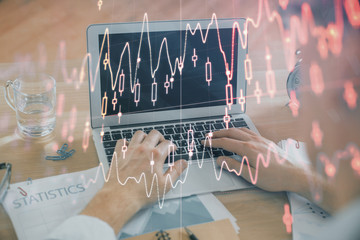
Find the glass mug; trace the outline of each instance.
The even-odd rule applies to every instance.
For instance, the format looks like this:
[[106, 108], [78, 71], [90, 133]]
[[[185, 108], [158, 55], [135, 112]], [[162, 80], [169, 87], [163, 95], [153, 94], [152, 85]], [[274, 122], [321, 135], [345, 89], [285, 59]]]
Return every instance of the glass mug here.
[[[35, 137], [42, 137], [48, 135], [54, 130], [56, 122], [55, 108], [56, 100], [56, 83], [55, 79], [48, 75], [44, 74], [36, 74], [34, 75], [22, 76], [13, 81], [9, 80], [6, 82], [5, 91], [5, 99], [8, 105], [16, 112], [17, 124], [20, 133], [26, 136]], [[10, 95], [10, 89], [13, 89], [13, 99]]]

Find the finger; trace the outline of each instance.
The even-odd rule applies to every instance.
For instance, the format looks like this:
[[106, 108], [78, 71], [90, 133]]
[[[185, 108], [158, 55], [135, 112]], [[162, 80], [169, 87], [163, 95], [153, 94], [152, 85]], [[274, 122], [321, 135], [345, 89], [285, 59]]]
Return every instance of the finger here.
[[245, 127], [241, 128], [238, 128], [241, 130], [248, 133], [249, 134], [254, 136], [258, 136], [258, 134], [251, 130]]
[[136, 132], [133, 136], [129, 144], [129, 146], [134, 146], [134, 145], [142, 143], [142, 142], [145, 138], [147, 134], [139, 130], [139, 131]]
[[[249, 159], [251, 166], [252, 164], [251, 160], [256, 158], [258, 153], [255, 151], [252, 144], [248, 142], [244, 141], [236, 140], [228, 138], [218, 138], [216, 139], [212, 139], [211, 142], [211, 147], [213, 148], [221, 148], [227, 150], [227, 151], [235, 153], [242, 156], [247, 156]], [[210, 142], [211, 141], [207, 142], [205, 146], [206, 146], [210, 147]]]
[[[186, 161], [184, 160], [178, 160], [180, 161], [176, 161], [172, 167], [168, 168], [164, 175], [165, 178], [167, 178], [168, 174], [171, 180], [174, 185], [176, 181], [187, 167], [188, 165]], [[167, 191], [170, 189], [171, 185], [168, 181], [166, 184], [166, 187]]]
[[215, 148], [222, 148], [228, 151], [238, 153], [236, 154], [242, 155], [245, 151], [245, 145], [248, 143], [239, 140], [235, 140], [230, 138], [217, 138], [215, 139], [208, 140], [202, 144], [206, 145], [204, 146]]
[[127, 164], [130, 158], [125, 157], [129, 154], [128, 148], [129, 142], [124, 139], [119, 139], [116, 144], [112, 159], [111, 164], [113, 164], [115, 169], [116, 164], [120, 169], [123, 167]]
[[155, 148], [158, 150], [160, 156], [159, 157], [162, 161], [159, 162], [164, 163], [165, 160], [168, 155], [173, 152], [177, 149], [176, 145], [175, 145], [170, 141], [166, 140], [162, 142]]
[[125, 146], [127, 147], [129, 144], [128, 140], [127, 142], [126, 139], [120, 139], [116, 142], [115, 151], [119, 153], [122, 152], [122, 148]]
[[162, 134], [156, 130], [154, 129], [147, 135], [143, 141], [143, 143], [149, 146], [150, 147], [154, 147], [159, 144], [158, 143], [163, 141], [165, 140]]
[[229, 157], [219, 157], [217, 160], [217, 164], [224, 167], [222, 168], [230, 172], [233, 172], [237, 175], [242, 177], [247, 181], [251, 183], [254, 183], [256, 171], [254, 168], [249, 165], [248, 165], [246, 161], [244, 161], [242, 169], [241, 168], [241, 162]]
[[214, 132], [212, 137], [213, 139], [218, 138], [224, 138], [224, 137], [238, 140], [245, 141], [250, 140], [250, 134], [241, 130], [242, 129], [235, 128], [232, 128], [228, 129], [223, 129], [219, 131]]

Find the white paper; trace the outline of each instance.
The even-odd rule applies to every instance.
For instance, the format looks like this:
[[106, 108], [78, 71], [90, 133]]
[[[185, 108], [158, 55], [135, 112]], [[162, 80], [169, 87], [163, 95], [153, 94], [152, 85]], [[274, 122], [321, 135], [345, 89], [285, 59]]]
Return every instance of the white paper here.
[[291, 212], [293, 219], [293, 240], [304, 240], [311, 239], [315, 238], [323, 225], [327, 222], [330, 217], [328, 213], [313, 203], [297, 194], [288, 192], [288, 196], [291, 207]]
[[162, 208], [161, 209], [157, 203], [150, 207], [141, 210], [125, 225], [119, 234], [119, 238], [125, 238], [163, 229], [164, 230], [208, 222], [225, 219], [228, 218], [231, 222], [237, 232], [239, 232], [239, 228], [236, 223], [236, 219], [213, 194], [205, 194], [201, 195], [197, 195], [180, 199], [174, 199], [166, 200]]
[[[88, 187], [89, 179], [93, 179], [97, 173], [98, 167], [84, 171], [61, 175], [35, 180], [33, 180], [31, 184], [27, 182], [16, 183], [11, 185], [3, 204], [14, 226], [17, 235], [20, 240], [42, 239], [43, 238], [68, 218], [77, 214], [81, 211], [104, 184], [103, 178], [99, 177], [96, 183], [90, 183]], [[156, 230], [163, 229], [168, 229], [165, 224], [169, 224], [169, 219], [181, 221], [178, 212], [182, 212], [182, 226], [185, 226], [229, 218], [235, 230], [239, 233], [239, 228], [236, 223], [236, 219], [231, 214], [215, 196], [211, 194], [205, 194], [181, 199], [177, 199], [165, 200], [163, 208], [160, 209], [157, 203], [152, 206], [138, 212], [124, 227], [121, 231], [129, 235], [138, 235], [150, 230], [153, 226]], [[26, 191], [26, 197], [21, 194], [22, 190]], [[194, 222], [194, 218], [199, 217], [198, 222]]]
[[[4, 200], [3, 204], [14, 226], [17, 236], [21, 240], [39, 239], [43, 238], [61, 223], [68, 218], [77, 214], [81, 211], [104, 184], [103, 178], [98, 178], [97, 183], [92, 183], [87, 186], [88, 179], [93, 178], [96, 174], [98, 167], [75, 173], [66, 174], [35, 180], [31, 182], [23, 182], [9, 185], [11, 186]], [[20, 193], [27, 194], [24, 196]]]
[[[313, 239], [317, 234], [319, 230], [330, 217], [328, 213], [319, 207], [315, 204], [295, 193], [288, 192], [288, 198], [290, 203], [293, 220], [292, 229], [293, 227], [293, 240], [302, 240]], [[284, 150], [288, 150], [289, 156], [288, 160], [295, 165], [304, 169], [305, 170], [309, 170], [310, 162], [307, 154], [306, 147], [305, 143], [296, 141], [292, 139], [288, 139], [286, 140], [282, 140], [277, 144]]]

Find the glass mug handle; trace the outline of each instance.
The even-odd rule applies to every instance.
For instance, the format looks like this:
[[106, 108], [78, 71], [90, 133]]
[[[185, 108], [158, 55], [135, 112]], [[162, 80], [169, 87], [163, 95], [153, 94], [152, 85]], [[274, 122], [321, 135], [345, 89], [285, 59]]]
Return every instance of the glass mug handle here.
[[16, 108], [15, 107], [13, 98], [10, 97], [9, 87], [13, 86], [12, 85], [12, 81], [10, 80], [9, 79], [6, 83], [4, 91], [5, 91], [5, 99], [8, 105], [15, 111], [16, 111]]

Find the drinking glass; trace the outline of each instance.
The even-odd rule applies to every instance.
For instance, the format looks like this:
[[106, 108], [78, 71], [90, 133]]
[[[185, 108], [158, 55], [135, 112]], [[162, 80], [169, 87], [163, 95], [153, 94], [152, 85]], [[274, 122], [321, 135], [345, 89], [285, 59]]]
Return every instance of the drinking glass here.
[[[46, 74], [33, 74], [20, 77], [13, 81], [9, 80], [6, 82], [5, 91], [5, 99], [9, 106], [16, 112], [17, 125], [21, 134], [32, 137], [40, 137], [48, 135], [54, 130], [56, 122], [55, 108], [56, 100], [56, 82], [54, 78]], [[10, 90], [12, 89], [13, 93], [11, 98]]]

